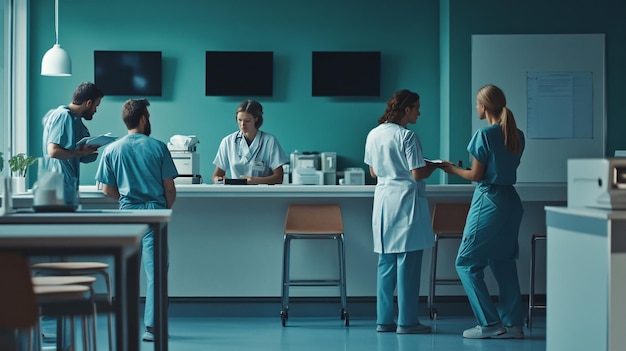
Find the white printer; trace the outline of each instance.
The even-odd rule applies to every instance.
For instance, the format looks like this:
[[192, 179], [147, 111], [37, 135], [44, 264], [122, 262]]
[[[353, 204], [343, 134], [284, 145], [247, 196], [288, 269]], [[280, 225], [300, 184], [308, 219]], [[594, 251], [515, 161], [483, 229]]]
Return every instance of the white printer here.
[[197, 137], [193, 136], [173, 135], [167, 145], [179, 175], [175, 180], [175, 184], [202, 184], [202, 179], [200, 173], [200, 155], [196, 151], [196, 144], [199, 143]]
[[293, 169], [292, 173], [293, 179], [293, 184], [304, 185], [324, 185], [324, 173], [314, 168], [304, 167], [298, 167]]
[[567, 195], [568, 207], [587, 207], [609, 209], [626, 209], [626, 158], [599, 158], [597, 159], [569, 159], [567, 172], [568, 176], [567, 191]]

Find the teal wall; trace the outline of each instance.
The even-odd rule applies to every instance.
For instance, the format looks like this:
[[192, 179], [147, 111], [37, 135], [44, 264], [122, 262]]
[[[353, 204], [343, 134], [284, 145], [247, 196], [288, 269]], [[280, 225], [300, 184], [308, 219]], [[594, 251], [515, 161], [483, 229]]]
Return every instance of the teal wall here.
[[[422, 5], [414, 1], [333, 1], [329, 0], [301, 1], [279, 0], [270, 3], [250, 0], [228, 1], [203, 0], [178, 2], [146, 0], [133, 1], [119, 0], [100, 2], [77, 0], [60, 0], [60, 44], [71, 55], [74, 75], [64, 78], [39, 76], [41, 58], [54, 42], [53, 1], [31, 1], [29, 149], [31, 153], [41, 155], [41, 118], [49, 108], [68, 102], [76, 85], [82, 81], [93, 80], [93, 50], [161, 50], [163, 55], [163, 97], [150, 97], [153, 136], [166, 142], [172, 134], [196, 134], [200, 139], [201, 169], [205, 182], [209, 182], [214, 168], [212, 162], [221, 138], [237, 129], [234, 113], [239, 102], [250, 97], [204, 97], [204, 53], [208, 50], [270, 50], [274, 52], [274, 96], [257, 98], [264, 106], [264, 130], [277, 136], [285, 151], [337, 151], [339, 169], [352, 166], [364, 167], [363, 156], [365, 137], [385, 108], [386, 99], [396, 90], [406, 88], [416, 91], [422, 96], [422, 116], [413, 129], [419, 133], [430, 157], [438, 157], [439, 121], [438, 5]], [[332, 98], [311, 96], [311, 53], [315, 50], [373, 50], [382, 52], [382, 73], [381, 96], [374, 98]], [[111, 132], [118, 135], [126, 134], [119, 112], [125, 97], [105, 97], [93, 121], [86, 123], [92, 134]], [[81, 184], [93, 184], [96, 164], [82, 167]]]
[[626, 27], [623, 22], [626, 17], [626, 3], [608, 0], [600, 0], [576, 3], [566, 0], [528, 0], [521, 2], [490, 0], [483, 0], [479, 2], [456, 0], [450, 0], [450, 78], [450, 95], [441, 99], [447, 99], [453, 121], [450, 133], [451, 160], [467, 158], [465, 150], [471, 128], [471, 114], [475, 92], [471, 92], [471, 34], [557, 34], [602, 33], [606, 35], [606, 50], [607, 156], [612, 156], [615, 149], [626, 149], [626, 139], [623, 135], [626, 131], [626, 120], [621, 103], [626, 100], [626, 94], [623, 86], [626, 79], [626, 46], [623, 41], [626, 36]]
[[[202, 174], [207, 182], [213, 171], [212, 163], [220, 138], [237, 129], [233, 116], [237, 104], [249, 96], [230, 98], [204, 96], [204, 52], [208, 50], [272, 50], [275, 56], [274, 97], [258, 97], [265, 109], [264, 131], [277, 135], [287, 154], [294, 150], [338, 151], [339, 167], [364, 166], [362, 162], [365, 137], [384, 110], [386, 99], [396, 90], [406, 87], [421, 94], [422, 115], [413, 129], [418, 133], [427, 156], [467, 161], [466, 145], [470, 137], [474, 94], [471, 90], [471, 34], [605, 33], [607, 52], [608, 155], [616, 149], [626, 149], [626, 124], [620, 103], [624, 98], [626, 47], [623, 43], [626, 33], [626, 3], [602, 0], [571, 6], [570, 0], [530, 0], [522, 2], [487, 0], [472, 2], [464, 0], [389, 0], [298, 1], [278, 0], [266, 2], [247, 0], [230, 1], [190, 0], [175, 2], [160, 0], [114, 0], [103, 2], [76, 0], [60, 0], [60, 43], [73, 59], [73, 76], [64, 78], [39, 76], [41, 56], [54, 44], [54, 1], [30, 0], [29, 150], [30, 154], [41, 155], [41, 118], [49, 108], [69, 102], [73, 90], [79, 82], [93, 80], [93, 50], [159, 50], [163, 52], [164, 96], [150, 98], [154, 137], [164, 141], [174, 134], [196, 134], [201, 142], [198, 150], [202, 156]], [[382, 83], [380, 98], [328, 98], [311, 96], [311, 52], [315, 50], [378, 50], [382, 52]], [[120, 117], [121, 105], [126, 97], [105, 97], [93, 121], [86, 123], [93, 134], [108, 132], [122, 135], [126, 132]], [[93, 184], [96, 164], [83, 166], [81, 184]], [[429, 182], [439, 182], [435, 175]]]

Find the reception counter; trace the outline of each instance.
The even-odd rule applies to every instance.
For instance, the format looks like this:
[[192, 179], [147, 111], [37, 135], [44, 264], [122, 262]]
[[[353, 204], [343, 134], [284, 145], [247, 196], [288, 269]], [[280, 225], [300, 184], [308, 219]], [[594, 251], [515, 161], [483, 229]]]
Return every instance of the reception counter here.
[[[308, 185], [262, 185], [246, 186], [201, 184], [197, 185], [177, 185], [177, 197], [169, 227], [170, 258], [169, 293], [171, 297], [280, 297], [284, 219], [288, 205], [292, 203], [337, 203], [341, 206], [345, 230], [348, 296], [375, 296], [377, 255], [372, 252], [371, 215], [375, 186], [333, 185], [318, 186]], [[545, 230], [545, 214], [543, 207], [547, 205], [564, 205], [566, 200], [566, 184], [519, 184], [517, 188], [524, 203], [525, 213], [520, 234], [520, 251], [519, 270], [522, 289], [527, 291], [529, 246], [531, 233]], [[332, 277], [336, 274], [336, 248], [333, 243], [304, 241], [293, 243], [291, 261], [293, 278]], [[431, 207], [435, 202], [470, 201], [475, 186], [469, 185], [427, 185], [427, 194]], [[80, 192], [82, 208], [117, 208], [116, 202], [103, 196], [96, 186], [81, 186]], [[455, 274], [453, 263], [457, 248], [456, 243], [442, 243], [439, 254], [440, 260], [438, 271], [440, 275]], [[337, 296], [336, 287], [320, 288], [292, 288], [291, 296]], [[430, 255], [428, 250], [424, 254], [421, 294], [427, 295]], [[437, 295], [465, 295], [460, 286], [443, 286], [437, 289]], [[23, 207], [30, 206], [28, 194], [15, 198], [15, 205]], [[492, 277], [488, 275], [487, 280], [497, 294]], [[542, 293], [542, 284], [537, 287], [538, 293]]]

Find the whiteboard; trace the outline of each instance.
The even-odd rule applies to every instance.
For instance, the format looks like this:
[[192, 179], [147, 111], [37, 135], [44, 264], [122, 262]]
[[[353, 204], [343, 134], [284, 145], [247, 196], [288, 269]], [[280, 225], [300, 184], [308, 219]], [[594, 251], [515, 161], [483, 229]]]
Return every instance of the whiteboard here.
[[[517, 183], [538, 183], [567, 182], [567, 158], [605, 158], [606, 138], [605, 56], [605, 34], [538, 34], [536, 35], [472, 35], [472, 105], [475, 101], [475, 95], [479, 88], [487, 84], [494, 84], [503, 90], [507, 98], [507, 106], [513, 113], [519, 129], [526, 134], [526, 146], [518, 171]], [[528, 138], [527, 129], [527, 75], [531, 72], [578, 72], [591, 73], [592, 81], [592, 138], [546, 138], [536, 139]], [[480, 121], [474, 108], [472, 118], [472, 136], [477, 129], [487, 126], [485, 119]]]

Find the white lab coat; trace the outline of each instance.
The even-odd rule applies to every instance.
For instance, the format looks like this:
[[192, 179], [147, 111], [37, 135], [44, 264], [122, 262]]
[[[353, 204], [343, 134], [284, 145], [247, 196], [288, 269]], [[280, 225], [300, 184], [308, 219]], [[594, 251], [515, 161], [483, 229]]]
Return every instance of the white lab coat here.
[[414, 251], [431, 247], [435, 244], [428, 204], [425, 194], [425, 183], [414, 179], [410, 171], [425, 166], [420, 143], [417, 136], [414, 132], [394, 123], [384, 123], [370, 131], [367, 137], [364, 162], [372, 167], [377, 176], [377, 183], [374, 195], [372, 221], [374, 252], [379, 253], [398, 253]]
[[223, 138], [221, 142], [216, 156], [213, 162], [214, 165], [230, 173], [230, 178], [239, 178], [244, 175], [258, 177], [268, 176], [272, 174], [274, 169], [287, 163], [289, 160], [287, 156], [277, 140], [273, 135], [259, 131], [250, 145], [248, 146], [246, 141], [241, 132], [238, 131]]

